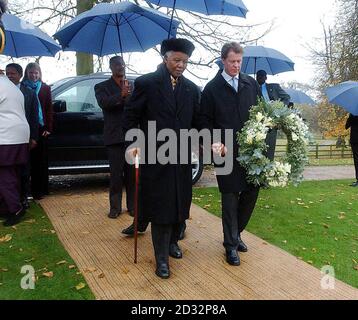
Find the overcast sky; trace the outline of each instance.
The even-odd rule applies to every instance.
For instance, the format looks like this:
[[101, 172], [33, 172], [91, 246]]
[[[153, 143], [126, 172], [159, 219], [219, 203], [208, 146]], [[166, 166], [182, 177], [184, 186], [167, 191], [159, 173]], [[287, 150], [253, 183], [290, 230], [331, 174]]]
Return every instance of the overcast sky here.
[[[275, 29], [257, 44], [277, 49], [285, 54], [295, 62], [295, 71], [281, 74], [269, 78], [269, 82], [281, 82], [296, 81], [304, 83], [310, 83], [314, 75], [313, 63], [309, 58], [309, 51], [304, 47], [308, 44], [318, 43], [317, 38], [322, 36], [322, 30], [321, 19], [327, 23], [333, 22], [335, 11], [335, 0], [243, 0], [250, 12], [247, 15], [247, 19], [241, 22], [251, 24], [255, 24], [268, 21], [275, 19]], [[53, 58], [42, 58], [41, 62], [44, 72], [44, 80], [50, 83], [62, 78], [75, 75], [75, 69], [73, 63], [73, 54], [67, 53], [63, 55], [67, 58], [68, 63], [57, 64]], [[138, 70], [144, 73], [154, 70], [156, 65], [160, 62], [160, 58], [156, 55], [152, 56], [146, 52], [146, 59], [143, 59], [143, 53], [140, 54], [138, 59], [133, 58], [131, 62], [136, 64]], [[216, 69], [205, 75], [210, 79], [217, 71]], [[26, 64], [22, 60], [20, 64]]]

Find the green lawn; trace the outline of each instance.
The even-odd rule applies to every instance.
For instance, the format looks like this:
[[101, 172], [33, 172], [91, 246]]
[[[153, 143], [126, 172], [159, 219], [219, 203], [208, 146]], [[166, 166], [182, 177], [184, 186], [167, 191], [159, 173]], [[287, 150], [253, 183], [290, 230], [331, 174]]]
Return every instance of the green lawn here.
[[[4, 228], [1, 222], [0, 227], [0, 300], [7, 299], [69, 299], [73, 300], [84, 299], [93, 299], [95, 298], [75, 264], [61, 244], [48, 218], [42, 209], [34, 203], [22, 222], [14, 227], [10, 228]], [[21, 268], [27, 265], [32, 266], [35, 271], [35, 288], [25, 290], [21, 288], [21, 281], [24, 276], [29, 275], [28, 271], [22, 275]]]
[[[252, 218], [246, 230], [255, 234], [265, 240], [289, 252], [295, 256], [320, 269], [327, 264], [334, 267], [337, 278], [353, 286], [358, 288], [358, 189], [349, 187], [351, 181], [343, 180], [330, 181], [304, 182], [298, 188], [292, 187], [280, 189], [261, 190], [258, 202]], [[210, 212], [218, 216], [221, 216], [221, 206], [220, 195], [217, 188], [199, 188], [194, 190], [193, 201]]]

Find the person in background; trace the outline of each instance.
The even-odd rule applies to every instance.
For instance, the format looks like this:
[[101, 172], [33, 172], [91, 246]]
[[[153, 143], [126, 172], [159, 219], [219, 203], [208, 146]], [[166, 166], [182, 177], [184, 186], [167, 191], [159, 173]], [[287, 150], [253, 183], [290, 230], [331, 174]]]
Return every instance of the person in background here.
[[[25, 101], [25, 110], [26, 118], [28, 122], [30, 129], [30, 138], [29, 145], [30, 151], [37, 146], [38, 134], [39, 130], [38, 109], [37, 100], [35, 94], [32, 90], [28, 88], [24, 85], [20, 83], [21, 79], [23, 76], [23, 70], [20, 65], [15, 63], [11, 63], [6, 66], [6, 75], [20, 90], [23, 93]], [[30, 194], [30, 160], [22, 169], [21, 172], [21, 198], [22, 204], [25, 209], [29, 209], [28, 197]]]
[[351, 128], [350, 135], [350, 142], [353, 155], [355, 169], [356, 181], [350, 185], [353, 187], [358, 187], [358, 116], [354, 116], [353, 114], [349, 114], [349, 116], [346, 122], [345, 128], [347, 129]]
[[104, 119], [104, 142], [107, 148], [110, 170], [110, 187], [109, 194], [110, 210], [108, 214], [108, 218], [116, 219], [122, 211], [122, 196], [123, 186], [126, 186], [126, 197], [127, 209], [132, 216], [134, 209], [134, 168], [129, 165], [125, 160], [125, 142], [122, 125], [123, 121], [123, 114], [124, 108], [130, 97], [130, 87], [125, 77], [125, 64], [122, 57], [116, 56], [110, 59], [110, 68], [112, 72], [112, 76], [110, 79], [100, 83], [95, 86], [95, 94], [99, 105], [103, 111]]
[[[0, 204], [4, 203], [4, 207], [6, 208], [7, 218], [4, 222], [4, 226], [13, 226], [19, 222], [25, 213], [25, 211], [21, 204], [19, 186], [20, 182], [19, 175], [19, 168], [28, 162], [30, 130], [26, 119], [24, 105], [24, 97], [20, 91], [5, 75], [1, 74], [0, 77]], [[0, 0], [0, 54], [3, 50], [5, 41], [5, 34], [2, 29], [1, 18], [6, 9], [6, 2]]]
[[49, 189], [48, 185], [49, 181], [48, 168], [48, 138], [53, 130], [53, 110], [51, 92], [51, 88], [42, 81], [42, 72], [38, 63], [31, 63], [26, 66], [24, 78], [22, 84], [33, 91], [37, 100], [38, 110], [39, 128], [37, 146], [31, 150], [30, 156], [31, 170], [31, 191], [33, 198], [39, 200], [45, 195], [49, 194]]

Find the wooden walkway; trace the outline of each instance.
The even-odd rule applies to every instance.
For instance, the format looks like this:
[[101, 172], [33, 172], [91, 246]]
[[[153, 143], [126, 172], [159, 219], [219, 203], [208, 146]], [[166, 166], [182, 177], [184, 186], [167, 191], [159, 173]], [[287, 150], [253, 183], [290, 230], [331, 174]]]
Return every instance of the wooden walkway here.
[[169, 299], [204, 300], [282, 299], [358, 299], [358, 290], [336, 280], [334, 290], [321, 290], [321, 275], [320, 271], [278, 248], [249, 233], [244, 233], [243, 238], [249, 247], [249, 252], [240, 255], [242, 262], [240, 267], [232, 267], [225, 262], [224, 251], [222, 244], [222, 231], [221, 220], [198, 207], [193, 205], [185, 239], [180, 244], [185, 255], [182, 260], [170, 259], [171, 278], [163, 281], [154, 274], [155, 264], [151, 240], [150, 227], [147, 232], [139, 237], [138, 265], [133, 264], [133, 238], [122, 235], [120, 231], [131, 223], [132, 219], [129, 215], [123, 214], [116, 220], [107, 219], [108, 206], [107, 193], [101, 191], [81, 194], [63, 194], [50, 196], [41, 201], [42, 206], [48, 214], [65, 248], [76, 262], [97, 299], [121, 299], [126, 300]]

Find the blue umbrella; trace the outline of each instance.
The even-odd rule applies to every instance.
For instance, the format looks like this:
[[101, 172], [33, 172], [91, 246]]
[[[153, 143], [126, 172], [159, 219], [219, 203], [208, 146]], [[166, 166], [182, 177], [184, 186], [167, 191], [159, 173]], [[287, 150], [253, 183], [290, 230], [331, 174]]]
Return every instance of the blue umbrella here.
[[[244, 51], [243, 60], [241, 70], [242, 72], [250, 74], [255, 74], [259, 70], [263, 70], [267, 72], [267, 74], [272, 75], [288, 71], [294, 71], [294, 63], [286, 56], [280, 52], [274, 49], [268, 48], [261, 46], [245, 46]], [[223, 68], [223, 64], [221, 59], [215, 61], [221, 70]]]
[[242, 17], [246, 18], [248, 10], [242, 1], [243, 0], [145, 0], [159, 6], [167, 7], [172, 8], [171, 20], [173, 20], [174, 10], [177, 9], [193, 11], [204, 14], [209, 15], [226, 15]]
[[13, 57], [38, 56], [53, 56], [62, 48], [51, 37], [32, 24], [13, 15], [5, 13], [2, 17], [2, 21], [4, 26], [6, 38], [6, 42], [3, 54]]
[[282, 53], [274, 49], [261, 46], [248, 46], [244, 48], [244, 55], [242, 67], [242, 72], [250, 74], [255, 74], [259, 70], [263, 70], [267, 72], [267, 74], [272, 75], [288, 71], [294, 71], [294, 62]]
[[347, 81], [341, 83], [337, 85], [326, 89], [326, 93], [329, 99], [329, 102], [340, 106], [347, 110], [350, 113], [356, 116], [358, 115], [358, 82], [354, 81]]
[[167, 7], [175, 9], [194, 11], [200, 13], [208, 15], [228, 15], [242, 17], [246, 17], [248, 10], [242, 0], [145, 0], [159, 6]]
[[290, 88], [283, 88], [286, 93], [290, 95], [290, 102], [297, 104], [315, 105], [316, 103], [314, 100], [305, 93], [302, 91]]
[[179, 22], [174, 21], [172, 27], [169, 17], [153, 9], [141, 7], [129, 2], [122, 2], [115, 4], [103, 3], [95, 6], [91, 9], [79, 15], [62, 27], [54, 36], [60, 43], [65, 51], [75, 51], [84, 52], [101, 56], [117, 53], [145, 51], [150, 48], [158, 44], [167, 37], [168, 31], [172, 37], [175, 37]]

